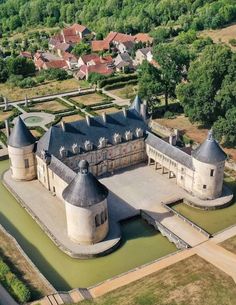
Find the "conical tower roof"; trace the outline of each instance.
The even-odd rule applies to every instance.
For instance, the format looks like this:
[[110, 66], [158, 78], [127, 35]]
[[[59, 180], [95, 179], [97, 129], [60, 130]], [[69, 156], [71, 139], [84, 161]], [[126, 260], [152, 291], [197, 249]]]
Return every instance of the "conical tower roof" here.
[[224, 152], [216, 140], [214, 139], [212, 131], [210, 131], [207, 138], [196, 150], [192, 152], [192, 156], [199, 161], [206, 163], [213, 164], [224, 161], [227, 157], [226, 153]]
[[69, 203], [75, 206], [82, 207], [88, 207], [96, 204], [101, 202], [107, 198], [108, 194], [108, 189], [102, 184], [88, 171], [89, 165], [87, 161], [83, 160], [79, 164], [79, 172], [69, 185], [65, 188], [62, 195], [64, 200]]
[[137, 94], [133, 102], [130, 107], [130, 109], [135, 109], [139, 115], [140, 113], [142, 101], [141, 99]]
[[34, 137], [28, 129], [23, 121], [19, 115], [16, 119], [15, 124], [8, 140], [8, 145], [17, 148], [19, 148], [31, 145], [35, 143], [36, 141], [35, 137]]

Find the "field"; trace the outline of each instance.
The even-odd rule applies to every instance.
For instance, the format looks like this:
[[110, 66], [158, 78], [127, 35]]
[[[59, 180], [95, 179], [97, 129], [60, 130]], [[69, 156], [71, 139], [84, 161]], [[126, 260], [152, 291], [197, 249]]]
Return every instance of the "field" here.
[[95, 301], [84, 301], [77, 304], [83, 305], [120, 305], [118, 304], [127, 305], [201, 305], [205, 304], [210, 305], [222, 304], [227, 305], [234, 305], [236, 296], [236, 286], [232, 278], [201, 258], [195, 255], [187, 259], [135, 282], [105, 295], [99, 298]]
[[19, 275], [29, 286], [32, 292], [33, 298], [37, 298], [47, 294], [51, 293], [51, 291], [44, 283], [41, 278], [38, 274], [31, 266], [7, 235], [0, 229], [0, 254], [11, 268], [13, 272]]
[[5, 96], [7, 96], [10, 101], [21, 100], [25, 99], [26, 94], [28, 98], [47, 95], [60, 93], [67, 92], [78, 89], [79, 87], [84, 88], [84, 87], [88, 87], [88, 83], [85, 81], [78, 81], [74, 79], [67, 79], [69, 80], [47, 82], [32, 88], [24, 89], [18, 87], [14, 87], [14, 91], [7, 83], [3, 84], [0, 84], [0, 95]]
[[214, 30], [206, 30], [200, 33], [202, 34], [199, 35], [203, 36], [207, 37], [207, 36], [211, 37], [214, 42], [217, 43], [223, 42], [230, 46], [233, 49], [231, 50], [236, 50], [236, 47], [230, 45], [229, 40], [232, 39], [236, 39], [236, 24], [229, 26], [222, 29]]
[[58, 101], [56, 100], [51, 100], [51, 101], [39, 103], [36, 103], [29, 107], [34, 111], [38, 111], [45, 110], [55, 111], [66, 110], [69, 108]]
[[123, 99], [129, 99], [134, 98], [137, 93], [137, 86], [134, 86], [128, 85], [122, 88], [111, 90], [109, 90], [109, 92]]
[[13, 113], [12, 111], [8, 111], [6, 112], [0, 111], [0, 121], [3, 121], [10, 117]]
[[96, 114], [99, 115], [100, 115], [105, 112], [107, 114], [116, 112], [120, 111], [120, 110], [114, 107], [109, 107], [111, 108], [101, 109], [99, 110], [95, 110]]
[[65, 116], [61, 119], [66, 123], [68, 123], [80, 120], [83, 120], [84, 118], [84, 117], [78, 114], [74, 114], [74, 115]]
[[83, 105], [88, 106], [94, 104], [100, 103], [105, 100], [104, 96], [101, 95], [97, 93], [91, 93], [89, 94], [77, 96], [72, 98], [75, 102], [85, 104]]
[[[192, 124], [189, 120], [188, 118], [183, 115], [181, 115], [177, 117], [172, 119], [156, 119], [155, 121], [162, 125], [172, 128], [177, 128], [185, 133], [189, 138], [198, 143], [202, 143], [206, 138], [207, 136], [208, 130], [203, 128], [200, 126], [196, 124]], [[236, 161], [236, 149], [230, 149], [224, 148], [224, 149], [228, 155], [229, 154], [232, 158], [232, 159]]]

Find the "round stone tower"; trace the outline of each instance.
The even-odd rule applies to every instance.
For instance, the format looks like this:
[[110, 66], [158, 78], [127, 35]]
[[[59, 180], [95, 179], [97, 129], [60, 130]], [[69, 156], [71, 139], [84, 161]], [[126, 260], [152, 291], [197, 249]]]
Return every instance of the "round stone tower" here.
[[64, 190], [62, 195], [65, 203], [68, 236], [73, 242], [83, 244], [93, 244], [97, 243], [105, 238], [109, 230], [108, 219], [107, 201], [108, 189], [95, 178], [92, 173], [89, 172], [89, 165], [87, 161], [83, 160], [79, 164], [79, 171], [77, 175]]
[[8, 152], [10, 161], [10, 165], [12, 173], [12, 178], [16, 180], [33, 180], [36, 176], [36, 165], [35, 152], [34, 154], [36, 140], [19, 116], [16, 120], [14, 127], [8, 139]]
[[207, 138], [192, 154], [193, 165], [195, 170], [194, 174], [193, 191], [194, 195], [202, 199], [215, 199], [221, 196], [223, 184], [224, 173], [225, 161], [227, 156], [213, 136], [212, 131], [210, 131]]

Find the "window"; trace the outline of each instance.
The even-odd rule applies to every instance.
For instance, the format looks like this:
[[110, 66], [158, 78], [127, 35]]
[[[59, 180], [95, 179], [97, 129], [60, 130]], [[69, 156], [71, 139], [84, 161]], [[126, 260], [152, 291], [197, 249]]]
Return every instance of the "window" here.
[[25, 168], [29, 168], [29, 161], [30, 160], [26, 159], [24, 161]]
[[210, 176], [213, 177], [214, 175], [214, 169], [211, 169], [210, 172]]
[[205, 185], [203, 185], [203, 189], [206, 189], [208, 187]]
[[56, 193], [56, 190], [54, 185], [53, 188], [53, 193]]

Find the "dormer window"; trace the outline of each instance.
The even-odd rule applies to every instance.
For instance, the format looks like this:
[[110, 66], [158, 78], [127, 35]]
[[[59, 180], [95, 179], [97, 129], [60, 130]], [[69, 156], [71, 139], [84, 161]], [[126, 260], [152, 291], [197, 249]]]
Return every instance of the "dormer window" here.
[[86, 140], [84, 144], [85, 150], [88, 151], [92, 150], [93, 148], [93, 147], [92, 143], [88, 140]]
[[74, 143], [72, 146], [72, 152], [75, 154], [79, 153], [80, 149], [77, 143]]
[[117, 144], [121, 143], [121, 135], [117, 133], [115, 133], [113, 137], [114, 143]]
[[132, 140], [133, 136], [132, 132], [130, 131], [126, 131], [125, 134], [125, 138], [127, 141]]
[[137, 138], [138, 137], [139, 138], [143, 136], [143, 130], [141, 128], [137, 128], [135, 132]]
[[59, 151], [61, 158], [68, 156], [67, 155], [67, 151], [64, 146], [61, 146], [59, 150]]
[[99, 143], [98, 148], [102, 148], [106, 147], [107, 142], [106, 138], [102, 137], [99, 139]]

